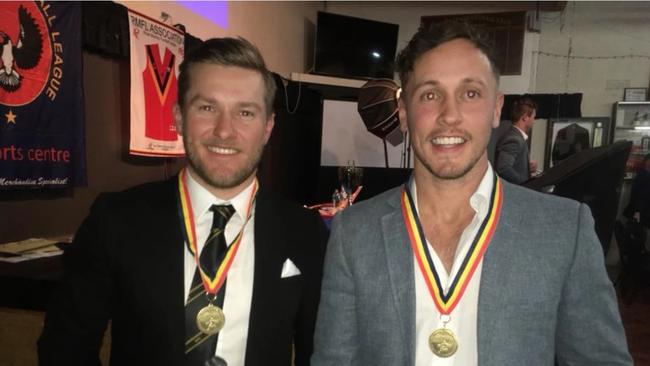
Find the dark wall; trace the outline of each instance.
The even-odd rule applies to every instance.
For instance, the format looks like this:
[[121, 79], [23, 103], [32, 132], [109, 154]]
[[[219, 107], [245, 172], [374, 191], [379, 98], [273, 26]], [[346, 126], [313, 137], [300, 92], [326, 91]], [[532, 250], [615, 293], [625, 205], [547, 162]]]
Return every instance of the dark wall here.
[[157, 158], [134, 158], [127, 155], [129, 111], [129, 61], [117, 61], [106, 59], [96, 55], [84, 53], [83, 63], [86, 123], [86, 151], [88, 186], [65, 190], [35, 191], [0, 191], [0, 243], [34, 237], [48, 237], [73, 233], [87, 214], [90, 206], [95, 198], [100, 192], [121, 190], [133, 185], [149, 181], [164, 179], [178, 170], [182, 159], [168, 160]]

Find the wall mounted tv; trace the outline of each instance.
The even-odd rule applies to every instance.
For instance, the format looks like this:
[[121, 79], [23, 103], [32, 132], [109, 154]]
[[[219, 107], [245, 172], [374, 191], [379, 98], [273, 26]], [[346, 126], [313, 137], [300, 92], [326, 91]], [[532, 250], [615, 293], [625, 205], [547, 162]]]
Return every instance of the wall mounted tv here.
[[394, 64], [399, 25], [323, 12], [318, 12], [316, 36], [314, 73], [323, 75], [352, 78], [388, 78], [393, 79], [394, 71]]

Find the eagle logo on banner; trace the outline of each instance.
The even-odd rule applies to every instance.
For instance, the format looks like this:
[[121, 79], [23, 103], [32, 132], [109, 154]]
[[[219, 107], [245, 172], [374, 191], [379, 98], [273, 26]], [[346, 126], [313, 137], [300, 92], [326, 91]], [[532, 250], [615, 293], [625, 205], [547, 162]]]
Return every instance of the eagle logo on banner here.
[[0, 2], [0, 189], [62, 188], [85, 184], [85, 157], [81, 53], [81, 7], [79, 3], [34, 1]]
[[0, 103], [10, 106], [21, 106], [29, 103], [41, 94], [50, 77], [50, 69], [52, 58], [52, 48], [50, 43], [49, 30], [46, 19], [38, 8], [36, 3], [30, 2], [18, 3], [12, 2], [0, 5], [3, 9], [2, 14], [14, 14], [14, 17], [5, 17], [0, 28], [1, 61], [0, 78]]

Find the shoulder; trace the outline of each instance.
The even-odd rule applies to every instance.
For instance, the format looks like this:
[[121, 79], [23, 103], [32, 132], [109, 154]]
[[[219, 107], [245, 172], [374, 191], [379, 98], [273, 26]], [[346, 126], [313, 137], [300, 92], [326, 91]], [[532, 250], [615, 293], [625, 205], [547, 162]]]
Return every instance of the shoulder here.
[[570, 199], [546, 193], [539, 192], [522, 186], [511, 183], [501, 179], [503, 187], [504, 199], [505, 204], [520, 206], [522, 211], [537, 211], [554, 209], [564, 211], [568, 210], [573, 211], [579, 209], [580, 202]]
[[91, 210], [96, 210], [123, 211], [128, 213], [145, 209], [155, 210], [174, 204], [176, 195], [177, 184], [176, 177], [164, 181], [150, 182], [135, 186], [119, 192], [109, 192], [101, 193], [95, 201]]
[[369, 199], [356, 203], [342, 213], [349, 219], [373, 217], [376, 216], [382, 216], [391, 211], [394, 210], [394, 207], [399, 207], [403, 185], [400, 185], [375, 196]]
[[539, 235], [547, 235], [551, 233], [558, 235], [565, 232], [575, 232], [580, 225], [584, 225], [585, 216], [591, 218], [591, 212], [586, 205], [574, 200], [546, 193], [539, 192], [501, 180], [503, 187], [503, 203], [504, 217], [508, 217], [509, 225], [522, 227], [531, 235], [539, 230]]
[[513, 126], [501, 136], [498, 142], [498, 144], [500, 144], [518, 142], [524, 141], [523, 137], [520, 132], [516, 129], [517, 128]]

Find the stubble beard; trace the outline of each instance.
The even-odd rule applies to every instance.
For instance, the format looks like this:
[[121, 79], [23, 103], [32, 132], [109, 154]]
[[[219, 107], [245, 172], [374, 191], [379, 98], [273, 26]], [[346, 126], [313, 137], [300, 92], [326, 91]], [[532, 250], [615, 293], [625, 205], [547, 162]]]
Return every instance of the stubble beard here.
[[[426, 170], [434, 177], [440, 180], [456, 180], [464, 177], [476, 166], [486, 151], [487, 146], [487, 142], [489, 142], [491, 131], [489, 131], [487, 141], [484, 147], [482, 147], [480, 154], [473, 156], [469, 162], [459, 170], [454, 169], [450, 170], [445, 168], [453, 163], [443, 163], [441, 169], [435, 169], [430, 162], [425, 159], [425, 154], [421, 152], [419, 148], [417, 148], [415, 144], [411, 143], [414, 148], [413, 149], [415, 157]], [[467, 143], [474, 139], [468, 134], [466, 134]], [[427, 139], [427, 143], [432, 143], [431, 139]]]
[[243, 183], [255, 173], [262, 156], [264, 145], [256, 146], [251, 155], [251, 158], [244, 162], [243, 166], [229, 175], [210, 174], [208, 170], [197, 152], [196, 144], [183, 135], [184, 141], [184, 146], [188, 163], [194, 172], [207, 184], [216, 189], [231, 189]]

